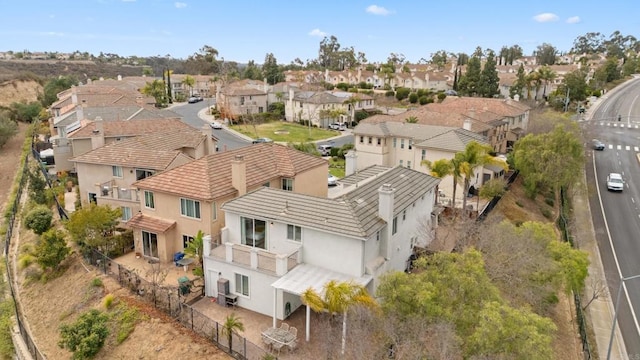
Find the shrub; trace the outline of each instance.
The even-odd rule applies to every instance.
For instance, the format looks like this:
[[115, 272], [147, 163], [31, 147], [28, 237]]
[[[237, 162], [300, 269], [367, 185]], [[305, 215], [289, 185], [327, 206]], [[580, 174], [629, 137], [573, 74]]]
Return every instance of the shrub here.
[[37, 206], [28, 212], [25, 218], [25, 226], [39, 235], [42, 234], [51, 228], [53, 216], [53, 214], [51, 210], [45, 206]]
[[73, 324], [60, 326], [60, 339], [58, 344], [61, 348], [65, 348], [73, 352], [73, 359], [85, 359], [94, 357], [101, 349], [109, 333], [107, 323], [108, 317], [103, 313], [94, 309], [81, 315]]
[[40, 239], [35, 249], [34, 254], [36, 258], [36, 262], [44, 269], [56, 269], [67, 256], [70, 253], [71, 249], [67, 246], [64, 232], [59, 230], [51, 229], [41, 235]]
[[393, 90], [389, 90], [385, 92], [385, 97], [391, 97], [395, 96], [395, 92]]
[[516, 203], [516, 205], [520, 207], [524, 207], [523, 203], [519, 200], [518, 200], [514, 203]]
[[92, 287], [102, 287], [103, 285], [103, 280], [102, 282], [101, 278], [95, 277], [97, 278], [92, 279], [91, 284]]
[[404, 100], [404, 99], [408, 98], [411, 91], [409, 88], [403, 88], [401, 87], [396, 89], [396, 94], [395, 96], [398, 101]]
[[443, 93], [439, 93], [437, 96], [437, 97], [440, 102], [444, 100], [446, 98], [446, 94]]
[[426, 96], [420, 96], [418, 100], [418, 102], [421, 106], [422, 105], [428, 104], [430, 99], [432, 103], [434, 101], [430, 98]]
[[541, 209], [541, 212], [544, 217], [548, 219], [551, 219], [552, 217], [552, 212], [548, 209], [544, 208], [546, 209]]
[[103, 299], [102, 304], [105, 309], [110, 309], [112, 306], [115, 299], [113, 294], [107, 294]]
[[553, 207], [555, 203], [555, 200], [552, 198], [545, 198], [545, 203], [550, 206]]
[[411, 93], [409, 96], [409, 102], [413, 104], [417, 103], [418, 101], [418, 95], [415, 93]]

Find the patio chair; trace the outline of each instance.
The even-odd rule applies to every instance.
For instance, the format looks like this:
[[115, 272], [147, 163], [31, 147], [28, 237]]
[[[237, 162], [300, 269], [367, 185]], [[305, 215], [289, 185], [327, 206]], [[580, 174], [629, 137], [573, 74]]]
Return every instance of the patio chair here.
[[292, 326], [289, 328], [289, 332], [293, 335], [293, 337], [297, 339], [297, 328]]
[[280, 351], [284, 345], [282, 342], [273, 342], [272, 344], [272, 348], [273, 350], [278, 352], [278, 356], [280, 353]]
[[280, 327], [282, 330], [289, 331], [289, 324], [283, 322]]

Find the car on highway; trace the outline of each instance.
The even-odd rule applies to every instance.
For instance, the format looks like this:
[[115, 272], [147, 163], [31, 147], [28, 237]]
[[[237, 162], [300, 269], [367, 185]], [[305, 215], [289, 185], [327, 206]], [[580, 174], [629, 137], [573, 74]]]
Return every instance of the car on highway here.
[[330, 173], [328, 173], [328, 186], [336, 186], [337, 184], [338, 178], [333, 175]]
[[216, 130], [221, 129], [223, 128], [221, 123], [220, 123], [216, 121], [212, 121], [214, 122], [210, 123], [211, 128], [216, 129]]
[[593, 139], [592, 142], [593, 148], [594, 150], [603, 151], [605, 148], [605, 144], [599, 140], [597, 139]]
[[262, 138], [258, 138], [253, 140], [252, 142], [253, 144], [262, 143], [270, 143], [274, 141], [268, 138], [264, 137]]
[[607, 177], [607, 189], [611, 191], [623, 191], [624, 186], [624, 182], [622, 177], [621, 174], [617, 173], [610, 173]]

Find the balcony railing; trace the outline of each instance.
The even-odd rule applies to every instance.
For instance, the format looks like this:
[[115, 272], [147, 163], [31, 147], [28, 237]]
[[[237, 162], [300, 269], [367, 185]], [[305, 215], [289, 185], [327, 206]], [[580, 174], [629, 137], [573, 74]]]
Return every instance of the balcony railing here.
[[278, 254], [246, 245], [229, 243], [221, 244], [211, 241], [210, 257], [238, 265], [244, 266], [274, 275], [282, 276], [299, 264], [299, 251], [297, 250], [290, 254]]

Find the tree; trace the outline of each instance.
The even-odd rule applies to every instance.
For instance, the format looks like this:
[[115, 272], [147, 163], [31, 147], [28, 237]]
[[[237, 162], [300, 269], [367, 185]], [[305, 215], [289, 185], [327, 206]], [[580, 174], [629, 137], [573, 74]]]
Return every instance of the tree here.
[[65, 235], [62, 231], [51, 229], [51, 230], [44, 232], [41, 236], [35, 248], [35, 254], [36, 262], [44, 269], [54, 269], [58, 268], [60, 264], [72, 250], [67, 246]]
[[444, 50], [441, 50], [431, 54], [431, 59], [430, 63], [434, 65], [435, 65], [438, 70], [442, 70], [445, 66], [447, 62], [449, 54]]
[[559, 193], [560, 187], [571, 187], [576, 180], [576, 174], [582, 170], [583, 148], [577, 124], [566, 121], [556, 125], [552, 132], [535, 135], [529, 134], [514, 144], [513, 159], [515, 168], [519, 170], [524, 179], [525, 190], [529, 196], [533, 197], [542, 189], [546, 187]]
[[187, 246], [184, 250], [185, 255], [196, 259], [198, 266], [197, 270], [194, 270], [194, 274], [200, 276], [204, 276], [203, 267], [203, 255], [204, 233], [199, 229], [193, 240], [188, 242]]
[[480, 80], [478, 84], [478, 91], [480, 96], [484, 97], [491, 98], [495, 95], [499, 94], [499, 79], [496, 67], [495, 55], [493, 51], [489, 49], [486, 61], [482, 70], [480, 74]]
[[[453, 164], [450, 160], [446, 159], [440, 159], [433, 162], [424, 159], [421, 163], [422, 166], [426, 166], [430, 171], [430, 175], [440, 179], [453, 174]], [[435, 195], [436, 196], [435, 201], [437, 204], [439, 195], [437, 191]], [[455, 181], [454, 184], [454, 196], [453, 200], [455, 201]], [[451, 206], [455, 206], [454, 202]]]
[[576, 54], [595, 54], [604, 52], [604, 35], [598, 32], [589, 32], [584, 35], [578, 37], [574, 40], [572, 49], [570, 51], [571, 53]]
[[479, 194], [480, 197], [486, 199], [491, 199], [495, 197], [501, 197], [506, 191], [506, 181], [502, 178], [491, 178], [488, 182], [484, 183], [480, 189]]
[[16, 122], [4, 114], [6, 113], [0, 113], [0, 148], [2, 148], [12, 137], [18, 133], [18, 127]]
[[586, 99], [588, 91], [588, 85], [586, 80], [589, 73], [582, 69], [578, 69], [565, 74], [563, 83], [558, 87], [557, 92], [558, 96], [564, 99], [568, 91], [571, 102], [572, 101], [583, 101]]
[[96, 248], [101, 251], [105, 252], [111, 249], [110, 241], [112, 237], [113, 232], [121, 217], [121, 209], [113, 209], [107, 205], [100, 205], [91, 204], [88, 206], [84, 206], [80, 209], [73, 212], [70, 216], [69, 220], [65, 223], [65, 227], [75, 242], [84, 250], [88, 250], [91, 248]]
[[227, 337], [229, 345], [229, 353], [233, 355], [232, 344], [233, 338], [233, 334], [239, 331], [244, 331], [244, 325], [239, 317], [238, 318], [234, 312], [226, 317], [221, 329], [222, 335]]
[[183, 84], [189, 87], [190, 91], [189, 96], [193, 95], [193, 87], [195, 84], [195, 78], [189, 75], [186, 75], [182, 81]]
[[39, 118], [41, 113], [43, 109], [42, 105], [37, 101], [27, 103], [23, 102], [22, 103], [16, 102], [12, 103], [9, 107], [10, 114], [13, 119], [20, 122], [30, 123]]
[[308, 306], [313, 310], [317, 312], [326, 311], [333, 315], [338, 314], [342, 314], [343, 318], [342, 341], [342, 353], [344, 356], [346, 336], [347, 311], [351, 306], [358, 305], [362, 305], [373, 308], [377, 306], [376, 302], [368, 293], [365, 288], [361, 285], [349, 282], [340, 282], [332, 280], [324, 285], [324, 293], [322, 296], [312, 288], [305, 290], [301, 296], [302, 303]]
[[39, 235], [43, 234], [45, 232], [51, 228], [53, 217], [53, 213], [48, 207], [43, 205], [40, 205], [35, 207], [27, 213], [24, 220], [25, 222], [25, 226]]
[[463, 209], [466, 209], [467, 199], [467, 195], [469, 191], [471, 179], [475, 176], [475, 170], [479, 167], [489, 165], [502, 166], [506, 171], [507, 167], [505, 162], [490, 155], [493, 150], [489, 145], [484, 145], [474, 141], [471, 141], [465, 146], [465, 150], [454, 155], [454, 163], [463, 179], [464, 188]]
[[524, 72], [524, 67], [522, 63], [518, 69], [516, 76], [516, 79], [514, 83], [510, 88], [510, 97], [515, 99], [515, 95], [522, 96], [523, 94], [523, 90], [528, 87], [527, 86], [526, 76]]
[[262, 75], [266, 80], [268, 84], [273, 85], [278, 83], [284, 81], [284, 75], [279, 65], [278, 65], [276, 57], [271, 53], [265, 54], [265, 59], [262, 68]]
[[532, 87], [535, 89], [534, 94], [534, 100], [537, 100], [537, 97], [541, 83], [540, 75], [537, 71], [533, 71], [526, 76], [527, 90], [527, 98], [530, 99], [530, 90]]
[[156, 102], [156, 106], [161, 106], [166, 104], [166, 91], [164, 82], [156, 79], [151, 82], [147, 82], [145, 86], [140, 90], [144, 94], [150, 96], [154, 98]]
[[38, 100], [41, 104], [41, 106], [47, 108], [53, 103], [58, 100], [57, 94], [72, 87], [73, 85], [77, 85], [78, 81], [74, 77], [66, 76], [59, 76], [51, 79], [45, 84], [43, 88], [43, 92], [38, 95]]
[[546, 43], [542, 43], [544, 44], [539, 45], [534, 52], [536, 59], [538, 65], [551, 65], [555, 64], [557, 53], [558, 52], [556, 48], [550, 44]]
[[539, 79], [544, 82], [543, 94], [543, 98], [547, 99], [546, 98], [547, 93], [546, 92], [549, 82], [553, 81], [557, 76], [557, 74], [550, 67], [545, 65], [538, 69], [537, 71], [539, 75], [538, 76]]
[[621, 78], [621, 72], [618, 66], [618, 58], [614, 57], [609, 57], [604, 64], [599, 67], [595, 72], [594, 79], [600, 82], [600, 87], [606, 83], [611, 82], [617, 80]]
[[480, 58], [474, 55], [474, 56], [470, 58], [468, 62], [466, 71], [460, 78], [458, 85], [458, 91], [463, 94], [474, 96], [478, 94], [478, 88], [480, 80], [481, 72], [481, 67]]
[[73, 324], [60, 326], [60, 339], [58, 343], [59, 347], [68, 349], [73, 352], [73, 359], [89, 359], [94, 357], [101, 349], [110, 331], [107, 326], [108, 316], [98, 310], [92, 309], [79, 317]]

